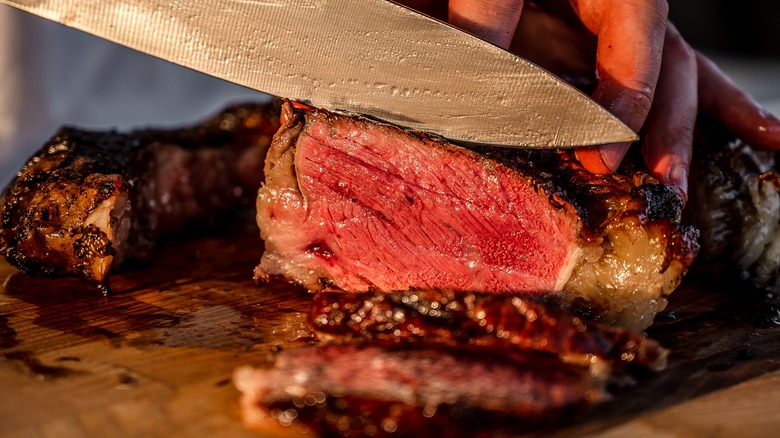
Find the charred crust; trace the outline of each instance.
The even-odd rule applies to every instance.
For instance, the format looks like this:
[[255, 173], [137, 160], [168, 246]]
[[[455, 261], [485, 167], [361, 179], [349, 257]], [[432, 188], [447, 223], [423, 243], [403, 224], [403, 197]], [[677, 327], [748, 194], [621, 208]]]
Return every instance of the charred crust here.
[[644, 198], [647, 216], [650, 219], [668, 219], [676, 223], [680, 223], [683, 204], [682, 200], [676, 192], [670, 187], [666, 185], [658, 183], [652, 183], [648, 184], [643, 184], [632, 191], [632, 196]]
[[[691, 225], [681, 225], [678, 233], [669, 233], [673, 238], [668, 239], [666, 259], [665, 264], [668, 265], [672, 259], [680, 260], [685, 266], [691, 266], [700, 249], [699, 238], [700, 240], [700, 233], [699, 229]], [[683, 270], [681, 274], [682, 276], [688, 270]]]
[[628, 330], [603, 326], [562, 312], [557, 302], [540, 303], [531, 301], [519, 294], [484, 294], [468, 292], [436, 291], [431, 290], [357, 293], [321, 292], [314, 296], [308, 320], [315, 330], [331, 335], [391, 343], [434, 343], [446, 345], [489, 347], [502, 351], [537, 351], [547, 354], [573, 357], [592, 355], [606, 360], [617, 368], [631, 363], [657, 369], [664, 367], [667, 351], [655, 342]]

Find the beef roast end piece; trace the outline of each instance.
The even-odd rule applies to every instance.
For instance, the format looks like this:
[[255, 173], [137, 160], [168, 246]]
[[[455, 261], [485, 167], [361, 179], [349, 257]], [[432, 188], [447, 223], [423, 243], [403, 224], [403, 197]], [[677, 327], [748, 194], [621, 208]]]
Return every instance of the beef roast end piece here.
[[109, 271], [127, 258], [145, 258], [159, 236], [179, 229], [183, 224], [196, 218], [213, 216], [216, 212], [251, 203], [262, 178], [262, 166], [271, 137], [278, 127], [278, 104], [259, 104], [233, 106], [195, 126], [174, 130], [146, 130], [124, 133], [63, 128], [33, 156], [5, 190], [0, 200], [0, 252], [9, 262], [28, 274], [48, 277], [79, 276], [107, 290]]

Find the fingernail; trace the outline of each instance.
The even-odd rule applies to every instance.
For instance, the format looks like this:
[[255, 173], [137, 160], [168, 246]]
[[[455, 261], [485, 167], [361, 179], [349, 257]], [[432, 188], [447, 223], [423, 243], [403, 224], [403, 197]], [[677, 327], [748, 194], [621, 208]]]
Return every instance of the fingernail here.
[[621, 143], [617, 144], [612, 144], [599, 147], [599, 153], [606, 167], [607, 167], [613, 172], [617, 170], [630, 145], [625, 143]]
[[687, 201], [688, 193], [688, 167], [678, 163], [671, 166], [666, 175], [667, 181], [682, 199], [684, 203]]

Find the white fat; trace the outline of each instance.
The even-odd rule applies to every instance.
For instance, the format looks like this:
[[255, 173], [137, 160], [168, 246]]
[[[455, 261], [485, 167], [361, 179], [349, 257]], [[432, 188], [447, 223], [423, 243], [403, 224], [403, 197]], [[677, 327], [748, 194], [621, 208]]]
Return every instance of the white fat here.
[[570, 280], [575, 267], [581, 263], [581, 261], [585, 255], [585, 250], [574, 245], [570, 245], [574, 248], [569, 251], [567, 258], [565, 260], [556, 280], [554, 292], [562, 291], [567, 282]]
[[111, 212], [115, 205], [117, 197], [115, 196], [111, 196], [100, 204], [84, 221], [84, 225], [94, 225], [107, 234], [112, 241], [115, 237], [110, 225], [111, 225]]
[[586, 247], [564, 288], [563, 294], [569, 301], [581, 297], [604, 312], [599, 319], [603, 322], [637, 330], [643, 330], [651, 324], [656, 313], [664, 309], [667, 303], [665, 296], [673, 291], [679, 283], [683, 267], [679, 261], [672, 261], [664, 270], [666, 254], [665, 238], [662, 231], [652, 226], [641, 226], [631, 223], [623, 223], [610, 228], [602, 242], [591, 247]]

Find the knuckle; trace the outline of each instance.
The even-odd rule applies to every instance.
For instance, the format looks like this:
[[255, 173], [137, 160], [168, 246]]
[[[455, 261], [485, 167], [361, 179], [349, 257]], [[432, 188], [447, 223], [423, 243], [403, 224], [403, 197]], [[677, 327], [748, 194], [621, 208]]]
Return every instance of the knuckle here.
[[649, 108], [652, 102], [655, 91], [655, 84], [641, 80], [637, 80], [631, 87], [632, 91], [631, 98], [637, 106]]

